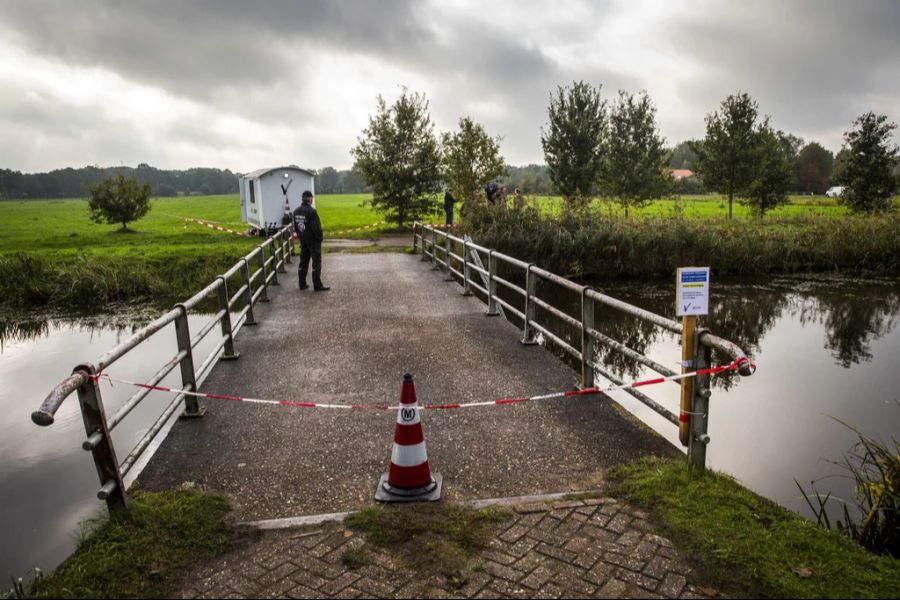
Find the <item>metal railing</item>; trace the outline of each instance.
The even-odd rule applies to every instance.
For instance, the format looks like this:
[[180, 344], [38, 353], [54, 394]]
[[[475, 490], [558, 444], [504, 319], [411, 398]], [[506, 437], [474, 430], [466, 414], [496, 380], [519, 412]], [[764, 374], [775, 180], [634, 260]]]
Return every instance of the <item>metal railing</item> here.
[[[494, 316], [507, 311], [522, 321], [522, 344], [536, 344], [535, 335], [539, 333], [581, 364], [581, 386], [585, 389], [593, 388], [595, 372], [617, 385], [624, 385], [624, 381], [610, 369], [597, 361], [596, 352], [598, 344], [621, 354], [666, 377], [679, 374], [594, 328], [595, 307], [601, 306], [631, 316], [679, 336], [683, 333], [682, 324], [603, 294], [588, 286], [582, 285], [528, 263], [428, 225], [414, 223], [413, 252], [421, 252], [423, 261], [431, 260], [433, 270], [445, 270], [449, 280], [461, 281], [464, 295], [471, 295], [473, 289], [481, 293], [487, 305], [487, 315]], [[690, 463], [700, 468], [706, 468], [706, 446], [710, 440], [708, 433], [708, 416], [711, 385], [709, 374], [698, 374], [689, 388], [689, 410], [676, 415], [638, 389], [626, 388], [626, 392], [681, 429], [681, 442], [687, 446]], [[697, 329], [693, 341], [694, 354], [685, 371], [706, 369], [712, 366], [711, 357], [714, 349], [739, 362], [738, 373], [748, 377], [753, 371], [744, 351], [734, 343], [716, 336], [706, 329]], [[580, 296], [580, 318], [574, 317], [537, 296], [536, 291], [539, 279]], [[552, 331], [548, 323], [538, 321], [535, 317], [538, 307], [572, 329], [576, 339], [580, 336], [580, 345], [576, 347]], [[498, 284], [522, 297], [524, 310], [498, 296]], [[524, 278], [524, 288], [499, 274], [501, 264], [510, 272], [518, 270]], [[474, 280], [474, 274], [481, 282]]]
[[[279, 285], [278, 273], [285, 273], [285, 263], [291, 263], [291, 233], [289, 225], [273, 235], [198, 293], [147, 325], [91, 363], [87, 362], [77, 365], [70, 376], [57, 385], [32, 415], [33, 422], [44, 427], [53, 424], [56, 413], [67, 396], [77, 391], [87, 437], [81, 447], [92, 452], [101, 485], [98, 495], [112, 509], [128, 506], [124, 479], [142, 454], [184, 401], [183, 418], [203, 417], [205, 410], [196, 397], [180, 393], [176, 395], [153, 424], [121, 462], [117, 460], [111, 432], [152, 390], [143, 387], [130, 397], [111, 417], [107, 417], [98, 383], [98, 375], [131, 351], [137, 349], [152, 336], [170, 324], [175, 326], [177, 353], [157, 370], [145, 383], [155, 386], [179, 366], [183, 390], [196, 392], [219, 358], [231, 361], [239, 356], [234, 345], [234, 337], [242, 327], [257, 325], [253, 309], [258, 302], [268, 302], [268, 286]], [[218, 311], [201, 329], [192, 335], [188, 322], [188, 313], [209, 299], [213, 299]], [[222, 338], [205, 358], [199, 368], [195, 368], [193, 350], [219, 324]], [[243, 306], [237, 313], [233, 312], [237, 304]]]

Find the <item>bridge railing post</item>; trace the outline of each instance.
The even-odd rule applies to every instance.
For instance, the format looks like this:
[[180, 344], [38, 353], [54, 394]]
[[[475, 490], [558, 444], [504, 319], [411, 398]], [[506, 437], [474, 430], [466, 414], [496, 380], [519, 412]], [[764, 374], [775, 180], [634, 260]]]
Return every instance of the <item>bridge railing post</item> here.
[[282, 244], [283, 250], [284, 260], [286, 264], [292, 264], [292, 260], [291, 258], [293, 251], [293, 243], [291, 229], [287, 229], [282, 232]]
[[227, 283], [224, 277], [220, 276], [216, 278], [220, 281], [217, 291], [219, 310], [225, 312], [220, 319], [221, 332], [224, 339], [225, 338], [224, 352], [221, 358], [224, 360], [233, 360], [238, 358], [241, 353], [235, 352], [233, 338], [233, 333], [229, 303]]
[[74, 372], [82, 371], [86, 376], [84, 382], [76, 389], [87, 436], [89, 440], [99, 432], [101, 438], [99, 443], [91, 446], [91, 452], [95, 464], [101, 487], [97, 495], [101, 500], [105, 500], [112, 516], [119, 509], [127, 509], [127, 501], [124, 482], [120, 473], [110, 430], [108, 426], [99, 386], [96, 379], [97, 371], [91, 363], [77, 366]]
[[261, 271], [260, 276], [261, 277], [262, 293], [260, 297], [260, 302], [270, 302], [267, 293], [268, 284], [266, 270], [264, 245], [262, 244], [258, 246], [259, 251], [257, 255], [257, 261], [259, 270]]
[[500, 313], [496, 299], [497, 285], [496, 279], [497, 261], [493, 250], [489, 250], [488, 281], [488, 309], [486, 314], [489, 316], [499, 316]]
[[470, 270], [468, 240], [464, 238], [463, 245], [463, 296], [471, 296], [472, 294], [470, 280]]
[[[245, 288], [244, 295], [244, 299], [247, 304], [247, 315], [243, 325], [253, 326], [257, 324], [254, 317], [253, 310], [253, 290], [250, 277], [249, 264], [245, 256], [242, 260], [241, 274], [243, 283]], [[265, 295], [264, 293], [261, 298]]]
[[581, 291], [581, 352], [582, 356], [581, 367], [582, 371], [581, 384], [584, 389], [590, 388], [594, 387], [594, 377], [595, 347], [593, 338], [590, 336], [589, 331], [594, 328], [594, 301], [592, 297], [588, 295], [588, 291], [592, 289], [590, 286], [584, 286]]
[[[197, 392], [196, 376], [193, 362], [191, 340], [188, 319], [187, 309], [184, 304], [176, 304], [180, 314], [175, 318], [176, 337], [179, 353], [184, 352], [184, 357], [179, 361], [182, 380], [182, 390]], [[191, 418], [202, 417], [207, 410], [199, 402], [196, 396], [190, 395], [185, 395], [185, 408], [180, 418]]]
[[432, 261], [432, 270], [438, 270], [439, 266], [437, 261], [436, 240], [437, 236], [437, 232], [436, 228], [432, 228], [432, 239], [431, 243]]
[[445, 270], [446, 276], [444, 281], [450, 282], [454, 281], [453, 274], [451, 268], [451, 259], [452, 243], [451, 238], [448, 231], [448, 233], [445, 237]]
[[272, 286], [279, 286], [280, 284], [278, 280], [278, 259], [277, 252], [274, 241], [268, 240], [265, 245], [269, 248], [269, 257], [272, 261], [272, 268], [271, 272], [272, 276]]
[[537, 278], [532, 271], [534, 264], [529, 262], [526, 272], [524, 316], [522, 344], [528, 345], [532, 345], [537, 343], [534, 338], [533, 328], [531, 325], [535, 318], [535, 304], [533, 300], [536, 290], [536, 282]]
[[[691, 429], [688, 450], [688, 458], [692, 467], [702, 470], [706, 469], [706, 456], [707, 446], [710, 440], [708, 433], [708, 423], [709, 401], [711, 394], [711, 378], [710, 373], [694, 376], [691, 407], [690, 424]], [[694, 362], [694, 370], [708, 369], [711, 365], [711, 348], [700, 342], [700, 335], [706, 331], [698, 328], [695, 333]]]

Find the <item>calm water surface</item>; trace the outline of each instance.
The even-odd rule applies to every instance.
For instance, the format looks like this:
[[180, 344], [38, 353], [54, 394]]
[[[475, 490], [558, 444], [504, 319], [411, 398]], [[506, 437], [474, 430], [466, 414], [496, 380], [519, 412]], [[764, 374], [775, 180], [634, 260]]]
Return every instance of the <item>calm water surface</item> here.
[[[0, 518], [0, 581], [8, 581], [10, 575], [22, 576], [35, 565], [49, 571], [73, 551], [78, 538], [81, 523], [104, 512], [105, 504], [96, 498], [99, 482], [90, 454], [79, 447], [86, 437], [76, 394], [71, 395], [62, 405], [51, 427], [39, 427], [31, 423], [30, 415], [56, 384], [69, 375], [78, 363], [93, 360], [129, 337], [136, 327], [97, 324], [89, 325], [58, 321], [40, 321], [22, 324], [6, 322], [0, 347]], [[141, 381], [176, 353], [174, 325], [155, 334], [139, 351], [132, 352], [114, 364], [116, 377]], [[153, 391], [113, 432], [118, 458], [122, 460], [162, 412], [173, 396]], [[105, 383], [100, 386], [107, 414], [112, 414], [136, 390], [119, 384], [111, 388]], [[194, 354], [197, 366], [220, 338], [215, 327]], [[211, 317], [198, 314], [190, 318], [191, 331], [197, 331]], [[180, 375], [177, 368], [163, 382], [180, 388]]]
[[[746, 378], [715, 376], [711, 402], [708, 459], [712, 467], [732, 474], [751, 489], [809, 517], [810, 513], [794, 481], [852, 500], [852, 484], [834, 464], [858, 439], [839, 419], [883, 441], [900, 436], [900, 280], [827, 277], [780, 277], [753, 281], [712, 281], [711, 315], [702, 324], [746, 349], [759, 366], [756, 375]], [[31, 425], [30, 416], [50, 389], [82, 361], [95, 358], [132, 333], [132, 328], [45, 323], [6, 331], [0, 358], [0, 574], [23, 574], [34, 565], [51, 570], [73, 550], [80, 522], [99, 513], [105, 505], [96, 499], [97, 478], [90, 455], [79, 448], [85, 434], [75, 396], [68, 398], [51, 428]], [[609, 311], [599, 310], [595, 328], [675, 369], [681, 356], [676, 337]], [[605, 293], [674, 319], [674, 283], [596, 285]], [[142, 380], [174, 353], [174, 328], [155, 334], [150, 344], [115, 364], [118, 377]], [[122, 459], [164, 407], [171, 396], [154, 392], [113, 432], [118, 453]], [[616, 393], [616, 399], [676, 445], [677, 429], [625, 393]], [[678, 387], [671, 384], [643, 389], [675, 413], [678, 408]], [[648, 373], [616, 355], [600, 354], [627, 381]], [[111, 389], [101, 388], [108, 412], [114, 411], [134, 391], [120, 384]], [[578, 296], [564, 294], [553, 299], [577, 314]], [[218, 338], [212, 333], [194, 359], [198, 365]], [[190, 322], [194, 332], [210, 317], [198, 316]], [[179, 385], [177, 371], [165, 383]], [[548, 299], [553, 292], [539, 288], [538, 293]]]
[[[814, 481], [816, 489], [852, 501], [854, 488], [845, 471], [835, 465], [859, 438], [839, 420], [883, 442], [900, 436], [900, 279], [871, 279], [778, 277], [766, 280], [733, 282], [713, 280], [710, 315], [701, 319], [702, 325], [745, 349], [758, 365], [757, 373], [748, 378], [714, 376], [710, 410], [708, 460], [711, 467], [734, 475], [748, 487], [807, 517], [812, 515], [794, 480], [808, 491]], [[681, 353], [675, 336], [600, 312], [596, 328], [676, 370]], [[597, 287], [608, 294], [674, 319], [674, 282]], [[618, 392], [614, 397], [676, 445], [677, 429], [625, 393]], [[677, 415], [679, 388], [669, 383], [643, 389]], [[625, 380], [649, 374], [632, 363], [607, 353], [601, 356], [612, 361]], [[837, 516], [838, 503], [831, 506]]]

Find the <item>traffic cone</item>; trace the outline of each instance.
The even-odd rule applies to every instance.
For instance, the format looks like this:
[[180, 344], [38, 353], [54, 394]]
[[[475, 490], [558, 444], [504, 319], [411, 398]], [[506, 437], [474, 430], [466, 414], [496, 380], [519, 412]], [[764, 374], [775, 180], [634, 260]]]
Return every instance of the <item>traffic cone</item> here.
[[412, 375], [407, 373], [404, 377], [396, 423], [394, 441], [389, 472], [381, 477], [375, 495], [376, 500], [384, 502], [435, 501], [440, 499], [442, 480], [441, 475], [430, 471]]

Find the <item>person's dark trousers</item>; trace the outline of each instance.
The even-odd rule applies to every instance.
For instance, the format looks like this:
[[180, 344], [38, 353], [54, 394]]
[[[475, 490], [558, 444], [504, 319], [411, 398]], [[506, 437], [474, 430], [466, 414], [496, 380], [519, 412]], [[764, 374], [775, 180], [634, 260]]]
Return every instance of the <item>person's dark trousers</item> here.
[[445, 206], [446, 220], [446, 224], [449, 225], [453, 225], [453, 207], [451, 206], [449, 207]]
[[321, 250], [321, 242], [305, 242], [301, 240], [300, 245], [301, 245], [300, 260], [298, 270], [300, 288], [307, 288], [306, 280], [310, 261], [312, 261], [312, 280], [314, 289], [323, 287], [321, 279], [321, 265], [322, 261]]

